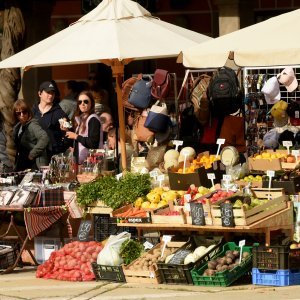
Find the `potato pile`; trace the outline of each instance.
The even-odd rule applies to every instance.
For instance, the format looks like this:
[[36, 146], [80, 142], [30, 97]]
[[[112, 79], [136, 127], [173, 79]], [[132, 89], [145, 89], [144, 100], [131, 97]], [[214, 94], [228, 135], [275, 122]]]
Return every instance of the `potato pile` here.
[[[216, 259], [209, 261], [207, 265], [208, 269], [204, 270], [203, 276], [214, 276], [217, 272], [221, 272], [232, 269], [238, 265], [239, 265], [239, 262], [240, 252], [236, 250], [232, 251], [233, 250], [227, 250], [225, 254], [225, 256], [216, 258]], [[242, 255], [242, 261], [243, 261], [251, 254], [248, 252], [243, 252]]]
[[163, 244], [162, 246], [156, 247], [143, 255], [138, 259], [129, 265], [128, 264], [128, 268], [129, 270], [142, 271], [152, 271], [156, 270], [156, 268], [155, 264], [158, 262], [165, 262], [166, 258], [167, 258], [172, 255], [172, 253], [176, 251], [179, 248], [167, 247], [165, 248], [163, 256], [161, 257], [162, 252], [163, 248]]

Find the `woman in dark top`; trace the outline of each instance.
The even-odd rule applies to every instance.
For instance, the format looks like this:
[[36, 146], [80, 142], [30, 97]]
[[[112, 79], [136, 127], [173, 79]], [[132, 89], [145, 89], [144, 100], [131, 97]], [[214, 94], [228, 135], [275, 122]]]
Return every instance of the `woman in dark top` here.
[[[101, 126], [99, 118], [94, 112], [95, 106], [95, 102], [93, 97], [91, 93], [87, 91], [82, 91], [78, 97], [77, 104], [77, 108], [74, 117], [74, 127], [76, 127], [75, 132], [69, 131], [66, 132], [66, 137], [74, 140], [74, 152], [75, 162], [78, 164], [82, 164], [86, 159], [89, 153], [89, 149], [95, 149], [99, 148], [100, 140], [100, 134]], [[63, 129], [66, 130], [66, 128]]]
[[13, 136], [16, 147], [16, 151], [15, 170], [20, 171], [27, 169], [39, 169], [39, 167], [47, 165], [48, 161], [47, 152], [46, 150], [48, 145], [49, 139], [46, 131], [42, 129], [37, 120], [33, 118], [32, 112], [24, 100], [18, 99], [14, 104], [13, 108], [13, 112], [15, 117], [18, 122], [15, 126], [13, 130]]

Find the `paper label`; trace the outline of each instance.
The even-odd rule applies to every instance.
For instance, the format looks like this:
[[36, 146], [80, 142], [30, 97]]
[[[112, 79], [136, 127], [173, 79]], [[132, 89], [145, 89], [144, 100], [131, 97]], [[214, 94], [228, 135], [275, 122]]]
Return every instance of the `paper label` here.
[[119, 180], [123, 175], [124, 174], [120, 173], [116, 175], [116, 179]]
[[185, 203], [184, 206], [184, 210], [188, 212], [190, 212], [190, 203], [188, 202], [189, 203]]
[[275, 175], [275, 171], [273, 170], [267, 170], [267, 176], [270, 177], [274, 177]]
[[149, 172], [150, 177], [157, 177], [158, 175], [158, 171], [153, 171]]
[[184, 196], [184, 200], [187, 202], [189, 202], [191, 199], [191, 195], [189, 194], [185, 194]]
[[229, 175], [225, 174], [224, 176], [223, 174], [223, 180], [228, 182], [231, 181], [232, 178], [231, 175]]
[[282, 143], [284, 147], [292, 147], [293, 145], [292, 141], [283, 141]]
[[300, 156], [299, 155], [299, 150], [292, 150], [292, 155], [294, 155], [296, 157]]
[[174, 145], [178, 145], [179, 146], [183, 145], [183, 141], [181, 140], [172, 140], [172, 142]]
[[171, 235], [163, 235], [162, 240], [163, 242], [167, 243], [171, 241], [172, 237]]
[[218, 138], [216, 143], [220, 145], [224, 144], [225, 143], [225, 139], [223, 139], [219, 138], [219, 140]]
[[144, 246], [145, 251], [146, 249], [150, 249], [149, 250], [153, 248], [153, 244], [147, 241], [143, 244]]
[[159, 175], [158, 177], [157, 175], [157, 180], [160, 181], [164, 181], [165, 177], [165, 175]]
[[208, 179], [213, 180], [216, 178], [214, 173], [207, 173], [207, 175]]
[[239, 240], [239, 247], [241, 247], [245, 246], [245, 240], [241, 240], [240, 242]]

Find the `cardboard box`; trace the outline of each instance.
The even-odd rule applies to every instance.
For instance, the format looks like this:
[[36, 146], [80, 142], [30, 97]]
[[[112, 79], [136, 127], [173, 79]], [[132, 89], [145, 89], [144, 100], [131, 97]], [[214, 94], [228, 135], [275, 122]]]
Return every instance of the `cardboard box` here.
[[[225, 173], [225, 166], [219, 161], [214, 161], [211, 168], [207, 169], [203, 167], [196, 169], [194, 173], [177, 173], [178, 168], [172, 168], [168, 169], [169, 183], [171, 190], [188, 190], [189, 186], [193, 184], [198, 187], [203, 186], [209, 188], [212, 186], [211, 182], [206, 175], [209, 173], [215, 173], [215, 178], [214, 183], [220, 183], [222, 178]], [[179, 165], [182, 167], [182, 164]]]

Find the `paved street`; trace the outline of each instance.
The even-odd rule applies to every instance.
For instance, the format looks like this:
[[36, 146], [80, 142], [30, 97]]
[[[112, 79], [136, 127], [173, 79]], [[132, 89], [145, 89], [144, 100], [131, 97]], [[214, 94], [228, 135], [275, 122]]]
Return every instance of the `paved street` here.
[[35, 279], [35, 270], [29, 267], [25, 270], [15, 271], [11, 274], [5, 274], [0, 276], [0, 300], [20, 300], [24, 299], [47, 300], [94, 300], [98, 299], [105, 300], [148, 300], [152, 299], [171, 300], [192, 300], [196, 299], [207, 300], [231, 299], [230, 300], [240, 299], [245, 300], [286, 300], [300, 300], [300, 286], [282, 287], [266, 287], [249, 285], [234, 285], [230, 287], [223, 288], [217, 287], [207, 287], [167, 285], [156, 285], [116, 283], [104, 282], [70, 282], [53, 280]]

